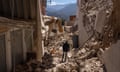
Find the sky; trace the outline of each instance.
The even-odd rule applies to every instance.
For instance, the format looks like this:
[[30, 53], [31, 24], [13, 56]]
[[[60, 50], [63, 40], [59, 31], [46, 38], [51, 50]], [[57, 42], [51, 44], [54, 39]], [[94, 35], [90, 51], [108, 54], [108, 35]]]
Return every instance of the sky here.
[[[72, 3], [76, 3], [77, 0], [51, 0], [51, 2], [51, 4], [48, 2], [48, 5], [55, 5], [67, 4]], [[50, 0], [47, 0], [49, 1], [50, 1]]]

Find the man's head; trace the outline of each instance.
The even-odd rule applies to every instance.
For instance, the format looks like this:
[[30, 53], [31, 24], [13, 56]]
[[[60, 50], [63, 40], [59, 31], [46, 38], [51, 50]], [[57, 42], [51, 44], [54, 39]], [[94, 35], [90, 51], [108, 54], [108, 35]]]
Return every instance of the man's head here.
[[66, 43], [68, 43], [67, 39], [65, 42]]

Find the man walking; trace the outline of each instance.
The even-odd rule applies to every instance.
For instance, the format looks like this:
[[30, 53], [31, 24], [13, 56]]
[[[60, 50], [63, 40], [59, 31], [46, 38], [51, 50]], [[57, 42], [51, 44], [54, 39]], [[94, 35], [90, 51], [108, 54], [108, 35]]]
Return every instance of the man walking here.
[[67, 41], [65, 41], [65, 43], [63, 45], [63, 51], [62, 62], [66, 62], [67, 54], [70, 49], [70, 47]]

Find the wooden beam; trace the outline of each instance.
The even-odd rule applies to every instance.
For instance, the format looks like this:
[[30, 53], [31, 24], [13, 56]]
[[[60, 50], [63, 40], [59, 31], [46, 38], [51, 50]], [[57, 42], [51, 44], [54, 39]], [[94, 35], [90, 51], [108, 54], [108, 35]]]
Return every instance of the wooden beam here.
[[40, 0], [37, 0], [37, 60], [40, 61], [41, 61], [42, 57], [44, 53], [43, 49], [44, 50], [42, 47], [42, 38], [41, 27], [42, 23], [41, 25], [42, 22], [42, 19], [41, 6]]
[[22, 32], [22, 36], [23, 46], [23, 55], [24, 61], [26, 61], [26, 57], [27, 51], [25, 39], [25, 30], [23, 28]]
[[6, 42], [5, 40], [6, 44], [6, 60], [7, 68], [7, 72], [11, 72], [12, 66], [12, 62], [11, 49], [11, 44], [10, 31], [8, 31], [7, 33], [6, 31], [5, 38]]

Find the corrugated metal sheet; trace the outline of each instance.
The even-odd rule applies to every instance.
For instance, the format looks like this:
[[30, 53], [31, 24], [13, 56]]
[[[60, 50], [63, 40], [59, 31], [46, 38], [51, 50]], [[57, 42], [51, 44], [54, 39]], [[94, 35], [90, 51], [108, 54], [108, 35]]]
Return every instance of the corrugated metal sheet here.
[[0, 35], [0, 72], [6, 72], [6, 53], [5, 50], [6, 52], [5, 43], [5, 35]]

